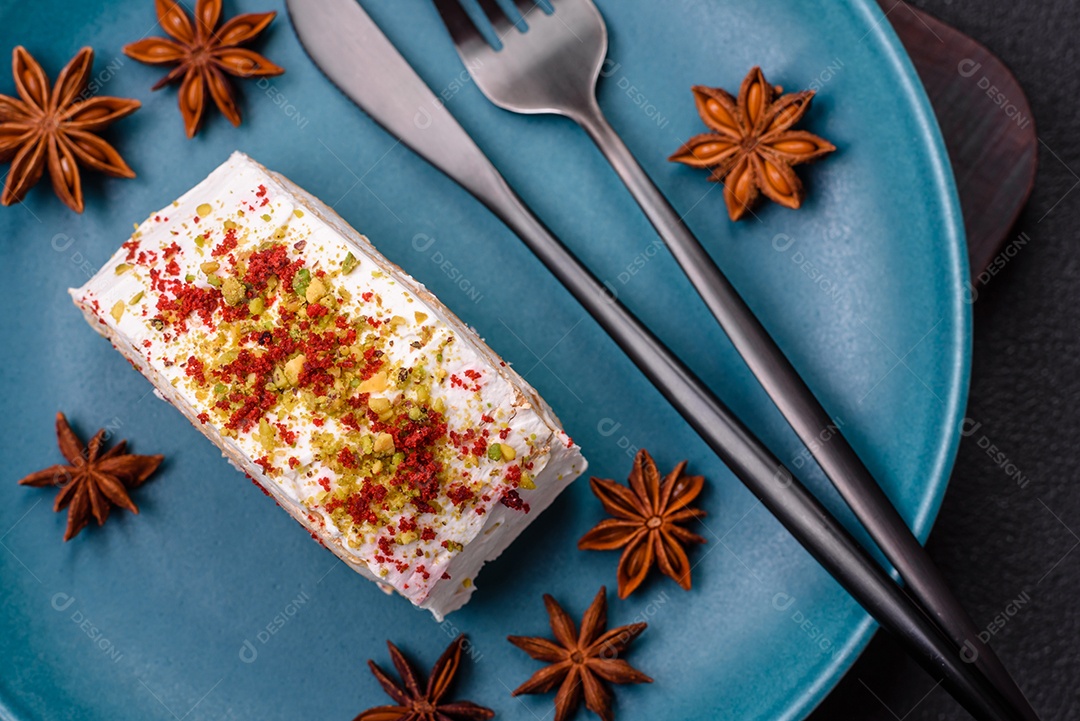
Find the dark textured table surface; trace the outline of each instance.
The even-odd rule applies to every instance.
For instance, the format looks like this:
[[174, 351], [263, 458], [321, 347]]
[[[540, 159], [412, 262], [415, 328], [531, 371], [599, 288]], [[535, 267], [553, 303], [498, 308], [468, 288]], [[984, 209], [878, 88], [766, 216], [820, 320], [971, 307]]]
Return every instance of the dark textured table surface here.
[[[1073, 0], [1036, 0], [1024, 3], [919, 0], [914, 3], [985, 44], [1008, 64], [1028, 93], [1040, 142], [1038, 175], [1032, 198], [1006, 243], [998, 268], [975, 303], [973, 367], [968, 413], [970, 434], [963, 440], [948, 493], [928, 545], [932, 554], [1044, 719], [1080, 719], [1080, 489], [1080, 410], [1080, 258], [1076, 253], [1080, 221], [1080, 125], [1076, 98], [1080, 91], [1076, 36], [1080, 33], [1080, 6]], [[969, 718], [965, 712], [886, 635], [880, 632], [847, 676], [812, 717], [813, 721], [859, 719], [884, 721]]]

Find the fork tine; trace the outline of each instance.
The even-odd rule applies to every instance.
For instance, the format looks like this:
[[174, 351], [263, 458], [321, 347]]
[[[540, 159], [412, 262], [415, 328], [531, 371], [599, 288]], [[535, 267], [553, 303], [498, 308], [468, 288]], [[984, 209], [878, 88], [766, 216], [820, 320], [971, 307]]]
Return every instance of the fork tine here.
[[471, 47], [478, 43], [487, 44], [480, 31], [457, 0], [434, 0], [435, 5], [455, 45], [461, 50]]
[[478, 0], [478, 3], [486, 16], [491, 23], [494, 30], [501, 42], [508, 33], [515, 28], [515, 24], [506, 14], [496, 0]]

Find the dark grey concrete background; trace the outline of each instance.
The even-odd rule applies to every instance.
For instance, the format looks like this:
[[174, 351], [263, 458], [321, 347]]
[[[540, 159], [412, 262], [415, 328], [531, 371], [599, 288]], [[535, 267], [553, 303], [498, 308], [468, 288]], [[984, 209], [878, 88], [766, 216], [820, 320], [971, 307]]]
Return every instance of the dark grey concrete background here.
[[[1080, 4], [1073, 0], [1037, 0], [1021, 3], [962, 0], [917, 0], [917, 5], [985, 44], [1014, 71], [1030, 100], [1040, 142], [1038, 175], [1032, 198], [1009, 239], [1025, 232], [1031, 240], [1001, 258], [1005, 263], [980, 292], [975, 308], [973, 367], [968, 414], [974, 432], [963, 440], [950, 486], [928, 547], [981, 628], [987, 628], [994, 646], [1044, 719], [1080, 719], [1080, 420], [1080, 262], [1076, 249], [1080, 226], [1080, 70], [1077, 65], [1080, 40]], [[970, 717], [884, 633], [879, 633], [845, 679], [812, 716], [812, 721], [965, 719]]]

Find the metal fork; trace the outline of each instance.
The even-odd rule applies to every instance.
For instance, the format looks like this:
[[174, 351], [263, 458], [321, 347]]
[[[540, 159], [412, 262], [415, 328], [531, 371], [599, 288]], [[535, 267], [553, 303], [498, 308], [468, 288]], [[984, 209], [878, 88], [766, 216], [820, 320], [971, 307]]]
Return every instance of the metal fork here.
[[[491, 46], [457, 0], [434, 0], [459, 54], [481, 92], [498, 107], [522, 114], [558, 114], [570, 118], [588, 133], [622, 179], [741, 356], [854, 513], [938, 626], [1000, 689], [1027, 720], [1038, 718], [994, 652], [980, 639], [979, 632], [941, 574], [876, 481], [848, 443], [836, 431], [830, 417], [757, 318], [640, 165], [606, 119], [596, 99], [596, 85], [607, 51], [607, 29], [592, 0], [550, 0], [554, 13], [548, 14], [533, 0], [512, 0], [528, 29], [522, 30], [494, 0], [477, 0], [502, 45], [497, 49]], [[816, 442], [828, 433], [830, 443]]]

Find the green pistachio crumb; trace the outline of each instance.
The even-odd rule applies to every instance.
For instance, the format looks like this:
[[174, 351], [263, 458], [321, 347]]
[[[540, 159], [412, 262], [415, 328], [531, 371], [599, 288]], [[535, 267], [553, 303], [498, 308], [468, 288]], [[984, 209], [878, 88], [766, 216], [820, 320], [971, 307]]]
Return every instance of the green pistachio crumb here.
[[358, 265], [358, 261], [350, 251], [342, 261], [341, 268], [342, 273], [348, 275]]
[[245, 289], [242, 282], [231, 276], [224, 279], [221, 286], [222, 295], [226, 302], [231, 306], [236, 306], [244, 300], [245, 293]]
[[304, 297], [311, 280], [311, 272], [306, 268], [301, 268], [294, 276], [292, 285], [295, 293], [299, 296]]

